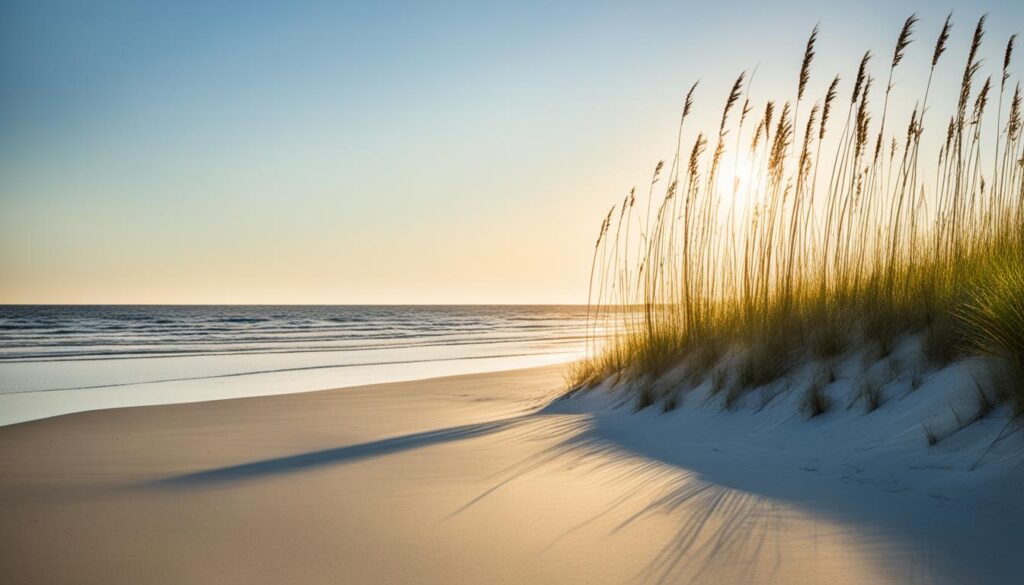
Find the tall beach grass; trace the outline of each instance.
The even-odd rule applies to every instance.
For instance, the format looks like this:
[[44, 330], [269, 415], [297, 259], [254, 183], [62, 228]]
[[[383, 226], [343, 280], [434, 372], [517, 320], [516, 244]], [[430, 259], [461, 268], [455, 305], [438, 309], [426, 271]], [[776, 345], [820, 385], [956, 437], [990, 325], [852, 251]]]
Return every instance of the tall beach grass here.
[[[801, 359], [832, 359], [853, 346], [872, 346], [884, 356], [901, 336], [915, 332], [923, 337], [923, 353], [937, 366], [970, 352], [987, 355], [1008, 368], [1010, 383], [1000, 397], [1024, 410], [1024, 154], [1021, 87], [1012, 74], [1015, 36], [999, 44], [999, 60], [982, 58], [989, 49], [983, 16], [972, 29], [968, 51], [956, 61], [947, 51], [954, 25], [950, 17], [925, 40], [915, 15], [905, 20], [892, 46], [883, 53], [863, 52], [851, 74], [821, 77], [823, 93], [812, 96], [818, 27], [808, 37], [793, 95], [756, 104], [749, 94], [749, 75], [741, 73], [726, 94], [718, 124], [709, 131], [690, 127], [699, 86], [690, 87], [683, 101], [674, 155], [656, 166], [648, 186], [630, 192], [603, 217], [594, 249], [589, 290], [591, 330], [616, 332], [591, 340], [589, 357], [573, 365], [569, 384], [582, 389], [604, 380], [655, 380], [669, 369], [683, 368], [694, 382], [708, 377], [727, 353], [733, 356], [731, 374], [712, 383], [734, 397], [777, 379]], [[943, 66], [963, 70], [952, 112], [933, 112], [929, 102], [934, 74]], [[912, 50], [928, 50], [930, 68], [925, 86], [916, 91], [897, 83], [905, 56]], [[897, 103], [912, 111], [908, 119], [889, 119]], [[923, 146], [925, 131], [935, 134], [938, 153]], [[992, 76], [982, 79], [985, 62], [998, 62]], [[820, 398], [812, 396], [810, 409], [820, 411]]]

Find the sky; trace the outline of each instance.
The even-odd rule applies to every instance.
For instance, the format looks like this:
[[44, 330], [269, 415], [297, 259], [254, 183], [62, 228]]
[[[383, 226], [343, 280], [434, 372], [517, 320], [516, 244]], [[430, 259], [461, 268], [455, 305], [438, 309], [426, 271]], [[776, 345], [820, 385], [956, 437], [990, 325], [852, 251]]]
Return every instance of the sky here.
[[1024, 31], [1024, 2], [775, 2], [768, 13], [761, 2], [244, 2], [1, 1], [0, 12], [0, 303], [322, 303], [326, 304], [585, 303], [590, 256], [602, 215], [633, 186], [646, 183], [657, 160], [671, 156], [683, 92], [699, 78], [697, 120], [712, 129], [735, 75], [755, 69], [753, 95], [792, 97], [806, 36], [817, 22], [822, 27], [810, 90], [820, 93], [836, 72], [851, 79], [864, 49], [888, 56], [902, 22], [913, 11], [921, 16], [917, 38], [895, 80], [898, 87], [923, 88], [932, 44], [947, 12], [954, 11], [953, 39], [935, 84], [957, 84], [973, 24], [986, 11], [990, 19], [983, 55], [990, 70], [1000, 58], [1008, 35]]

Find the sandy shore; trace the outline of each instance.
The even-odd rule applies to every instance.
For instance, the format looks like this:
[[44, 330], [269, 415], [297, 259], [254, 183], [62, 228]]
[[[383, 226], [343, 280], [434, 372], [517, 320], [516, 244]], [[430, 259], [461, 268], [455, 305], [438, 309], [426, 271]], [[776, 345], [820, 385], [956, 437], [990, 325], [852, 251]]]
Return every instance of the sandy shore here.
[[[849, 512], [831, 513], [826, 502], [779, 497], [772, 477], [793, 477], [793, 469], [768, 464], [760, 452], [728, 469], [761, 469], [759, 482], [732, 481], [728, 472], [689, 467], [671, 454], [686, 447], [643, 431], [656, 414], [617, 414], [620, 426], [579, 409], [538, 409], [562, 381], [558, 366], [280, 396], [87, 412], [0, 428], [0, 582], [8, 584], [355, 583], [858, 583], [959, 582], [974, 564], [993, 567], [992, 580], [1012, 569], [1013, 545], [964, 566], [945, 557], [946, 541], [923, 542]], [[944, 524], [941, 505], [926, 498], [922, 506], [902, 506], [951, 538], [974, 539], [987, 529], [983, 516], [959, 535]], [[900, 494], [844, 484], [851, 498], [864, 500], [865, 509], [901, 509]], [[711, 444], [696, 447], [711, 454], [719, 448]]]

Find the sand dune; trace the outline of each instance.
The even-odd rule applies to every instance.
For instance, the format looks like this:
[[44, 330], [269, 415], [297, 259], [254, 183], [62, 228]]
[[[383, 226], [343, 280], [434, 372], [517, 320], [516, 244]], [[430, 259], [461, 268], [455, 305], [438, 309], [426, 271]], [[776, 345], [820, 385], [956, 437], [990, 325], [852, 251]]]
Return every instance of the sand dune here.
[[[699, 408], [669, 415], [602, 408], [589, 398], [543, 406], [562, 381], [558, 366], [290, 395], [87, 412], [0, 428], [0, 583], [275, 583], [1011, 583], [1024, 566], [1015, 550], [1024, 524], [1019, 507], [1009, 510], [971, 496], [972, 485], [959, 474], [956, 486], [936, 492], [893, 475], [895, 483], [880, 481], [890, 470], [857, 472], [797, 447], [804, 435], [784, 434], [777, 444], [755, 438], [768, 430], [743, 413], [719, 434], [697, 423], [710, 417]], [[999, 475], [976, 475], [989, 483], [1020, 479], [1013, 469]]]

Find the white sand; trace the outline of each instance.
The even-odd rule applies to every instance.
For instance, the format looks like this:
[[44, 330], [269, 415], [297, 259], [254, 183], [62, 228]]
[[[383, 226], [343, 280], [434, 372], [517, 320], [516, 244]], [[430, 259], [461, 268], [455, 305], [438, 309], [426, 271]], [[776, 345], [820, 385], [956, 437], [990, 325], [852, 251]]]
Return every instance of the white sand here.
[[[446, 583], [1010, 583], [1023, 573], [1020, 457], [998, 448], [995, 462], [971, 473], [962, 469], [975, 454], [951, 441], [945, 451], [888, 444], [869, 423], [857, 434], [858, 415], [802, 422], [785, 404], [766, 412], [724, 413], [695, 399], [669, 415], [612, 408], [599, 394], [538, 410], [561, 383], [559, 367], [551, 367], [301, 394], [87, 412], [0, 428], [0, 584], [68, 583], [240, 583]], [[993, 419], [962, 440], [973, 446], [1006, 423]]]

